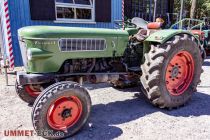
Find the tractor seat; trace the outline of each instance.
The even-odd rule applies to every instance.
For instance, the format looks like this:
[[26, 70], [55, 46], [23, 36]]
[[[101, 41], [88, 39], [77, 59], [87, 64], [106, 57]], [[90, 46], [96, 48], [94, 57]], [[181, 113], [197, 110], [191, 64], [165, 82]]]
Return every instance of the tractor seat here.
[[161, 29], [161, 23], [157, 22], [151, 22], [153, 23], [148, 23], [147, 25], [147, 29], [140, 29], [136, 35], [134, 35], [134, 39], [135, 37], [139, 42], [143, 41], [150, 35], [160, 29]]

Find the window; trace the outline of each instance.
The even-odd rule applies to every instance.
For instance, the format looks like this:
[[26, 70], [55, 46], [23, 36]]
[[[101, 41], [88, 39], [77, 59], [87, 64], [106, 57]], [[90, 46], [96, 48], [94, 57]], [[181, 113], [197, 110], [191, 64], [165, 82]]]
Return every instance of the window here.
[[[125, 0], [125, 3], [128, 5], [125, 5], [126, 9], [125, 10], [125, 14], [128, 18], [139, 17], [149, 21], [153, 21], [154, 7], [154, 0]], [[156, 17], [161, 17], [166, 18], [167, 15], [166, 15], [169, 9], [169, 0], [157, 0], [157, 6], [156, 13]], [[171, 10], [173, 10], [172, 8]]]
[[56, 11], [56, 20], [60, 21], [75, 22], [91, 22], [95, 21], [95, 0], [55, 0], [56, 2], [56, 7], [55, 5]]

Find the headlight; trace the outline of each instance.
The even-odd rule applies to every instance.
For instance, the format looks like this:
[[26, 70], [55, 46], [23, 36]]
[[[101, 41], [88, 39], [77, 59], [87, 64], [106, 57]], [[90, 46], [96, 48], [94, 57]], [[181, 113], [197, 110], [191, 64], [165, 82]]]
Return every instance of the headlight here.
[[27, 59], [30, 60], [32, 59], [32, 53], [30, 49], [28, 49], [27, 52]]

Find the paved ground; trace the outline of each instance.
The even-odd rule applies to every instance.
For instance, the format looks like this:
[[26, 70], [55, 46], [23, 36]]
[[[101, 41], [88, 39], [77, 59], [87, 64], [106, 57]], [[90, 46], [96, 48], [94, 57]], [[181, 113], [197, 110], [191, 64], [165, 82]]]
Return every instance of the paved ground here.
[[[183, 139], [196, 140], [200, 139], [205, 140], [210, 139], [210, 59], [206, 59], [203, 67], [204, 71], [202, 75], [202, 82], [199, 86], [198, 91], [187, 106], [171, 111], [159, 109], [152, 106], [147, 102], [143, 96], [139, 98], [135, 97], [135, 94], [140, 92], [138, 88], [132, 89], [128, 89], [120, 91], [113, 88], [106, 84], [94, 85], [87, 85], [91, 96], [93, 105], [91, 115], [88, 123], [78, 134], [71, 138], [77, 140], [104, 140], [115, 139], [124, 140], [129, 139], [140, 140], [146, 139], [150, 140], [157, 139], [181, 140]], [[10, 86], [4, 86], [4, 76], [0, 74], [0, 139], [28, 139], [35, 140], [43, 138], [35, 136], [31, 137], [3, 137], [4, 133], [4, 130], [33, 130], [31, 122], [31, 107], [24, 103], [16, 96], [14, 88], [15, 75], [10, 75]]]

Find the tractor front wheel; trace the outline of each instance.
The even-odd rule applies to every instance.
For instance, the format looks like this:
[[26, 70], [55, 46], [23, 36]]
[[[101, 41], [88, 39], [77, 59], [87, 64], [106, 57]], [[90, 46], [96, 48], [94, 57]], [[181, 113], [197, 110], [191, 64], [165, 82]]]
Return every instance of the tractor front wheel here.
[[20, 99], [24, 101], [25, 102], [26, 102], [31, 105], [32, 105], [41, 92], [40, 88], [36, 88], [32, 85], [23, 85], [25, 86], [21, 85], [18, 85], [18, 84], [17, 80], [15, 84], [16, 93]]
[[35, 131], [41, 136], [47, 139], [60, 139], [65, 138], [71, 136], [81, 129], [83, 127], [87, 120], [89, 116], [91, 107], [91, 100], [87, 90], [79, 85], [79, 84], [72, 82], [60, 82], [55, 84], [54, 84], [49, 87], [43, 91], [41, 95], [37, 98], [34, 104], [32, 112], [32, 121]]
[[161, 108], [169, 108], [178, 107], [188, 102], [192, 95], [196, 90], [197, 86], [199, 83], [202, 70], [202, 60], [199, 48], [195, 41], [193, 43], [193, 37], [188, 35], [184, 34], [182, 35], [176, 36], [164, 44], [160, 45], [151, 45], [151, 48], [149, 52], [145, 54], [145, 63], [141, 66], [143, 75], [141, 77], [141, 82], [143, 86], [143, 90], [147, 97], [151, 102], [152, 104]]

